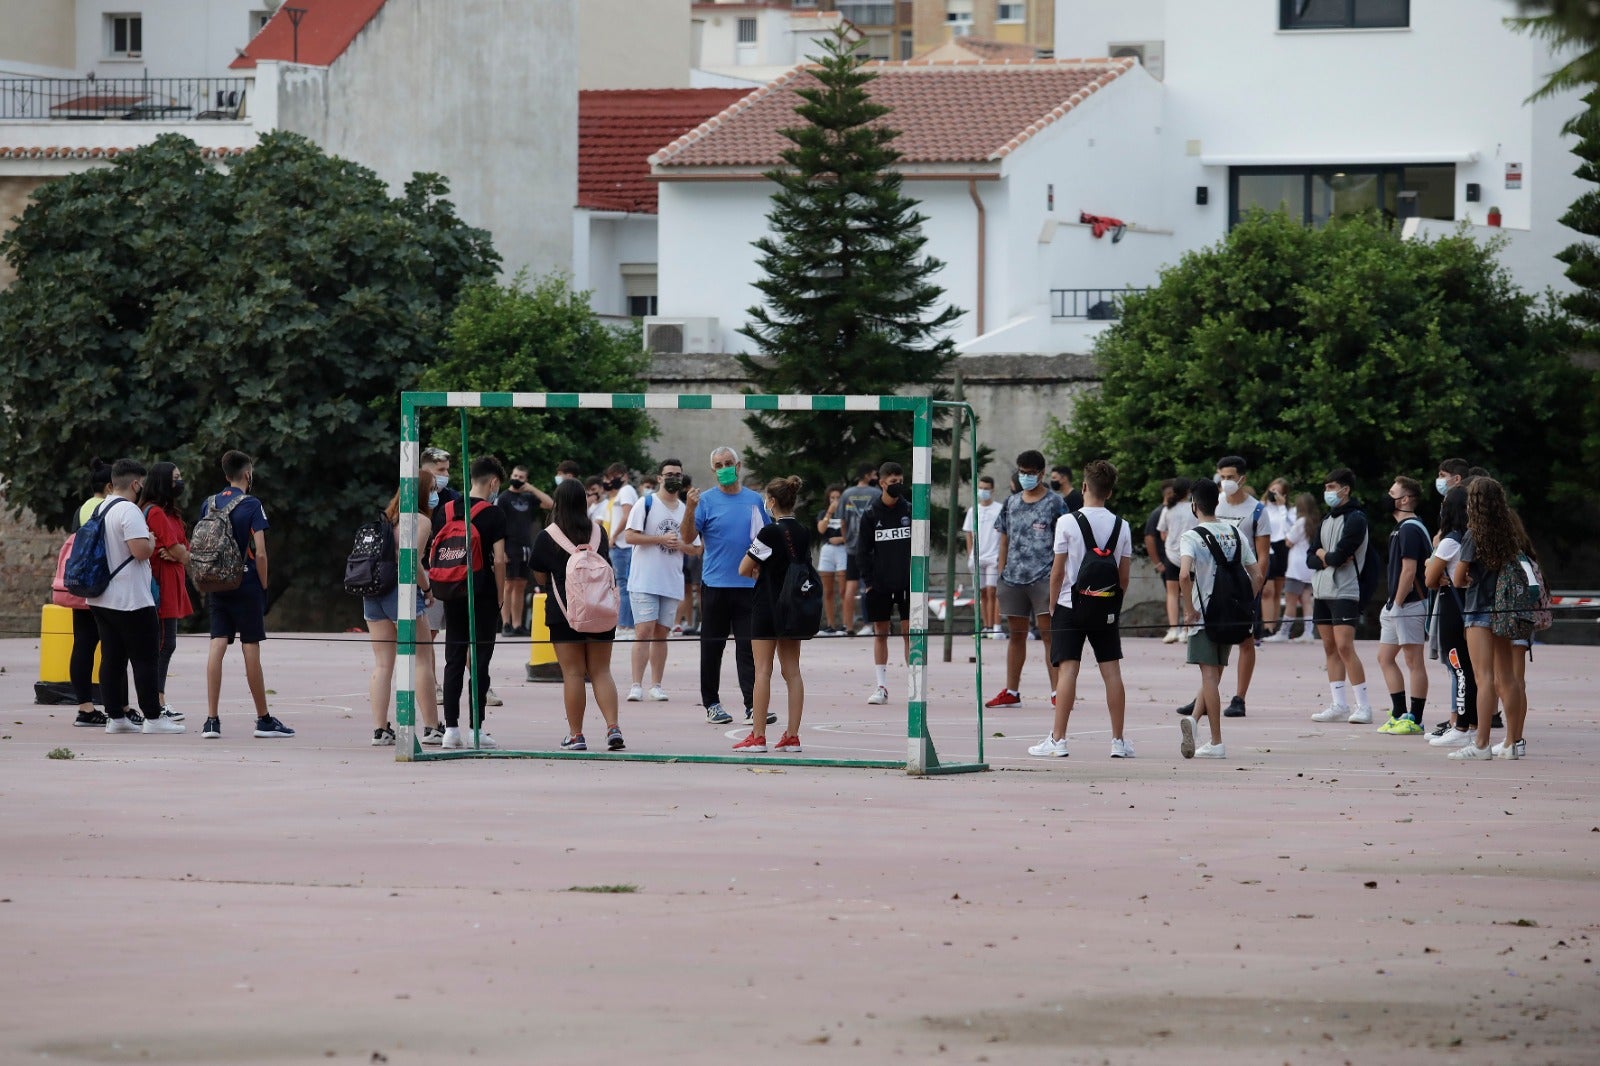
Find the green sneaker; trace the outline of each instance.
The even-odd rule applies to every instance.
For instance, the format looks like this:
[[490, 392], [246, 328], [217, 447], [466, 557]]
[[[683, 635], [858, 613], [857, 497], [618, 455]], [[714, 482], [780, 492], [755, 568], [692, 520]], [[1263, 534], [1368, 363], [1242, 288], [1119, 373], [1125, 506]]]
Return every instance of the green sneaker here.
[[1400, 720], [1392, 717], [1383, 722], [1378, 728], [1378, 733], [1388, 734], [1393, 733], [1395, 724]]
[[1386, 731], [1392, 735], [1420, 735], [1424, 730], [1420, 724], [1408, 716], [1397, 719], [1392, 719]]

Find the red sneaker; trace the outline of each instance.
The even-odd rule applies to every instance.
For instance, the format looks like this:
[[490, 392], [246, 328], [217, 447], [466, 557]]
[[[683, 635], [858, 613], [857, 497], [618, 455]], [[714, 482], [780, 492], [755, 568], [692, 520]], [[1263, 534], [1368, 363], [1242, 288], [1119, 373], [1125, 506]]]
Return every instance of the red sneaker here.
[[768, 751], [765, 736], [752, 733], [732, 747], [734, 751], [762, 753]]
[[993, 708], [1020, 705], [1021, 701], [1020, 695], [1012, 693], [1009, 689], [1002, 689], [999, 693], [985, 704], [985, 708]]
[[775, 745], [773, 750], [780, 752], [798, 753], [802, 751], [799, 738], [793, 735], [785, 734]]

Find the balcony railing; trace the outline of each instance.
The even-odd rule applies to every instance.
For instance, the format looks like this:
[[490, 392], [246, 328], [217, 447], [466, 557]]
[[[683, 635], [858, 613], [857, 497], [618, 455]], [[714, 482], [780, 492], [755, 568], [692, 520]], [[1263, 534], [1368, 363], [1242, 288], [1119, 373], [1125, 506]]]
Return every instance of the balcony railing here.
[[202, 77], [192, 78], [92, 79], [0, 79], [0, 120], [152, 120], [169, 121], [202, 120], [236, 120], [245, 117], [246, 95], [253, 81], [247, 78]]
[[1050, 289], [1052, 319], [1114, 320], [1121, 317], [1123, 299], [1128, 295], [1146, 293], [1148, 288], [1122, 288], [1118, 289]]

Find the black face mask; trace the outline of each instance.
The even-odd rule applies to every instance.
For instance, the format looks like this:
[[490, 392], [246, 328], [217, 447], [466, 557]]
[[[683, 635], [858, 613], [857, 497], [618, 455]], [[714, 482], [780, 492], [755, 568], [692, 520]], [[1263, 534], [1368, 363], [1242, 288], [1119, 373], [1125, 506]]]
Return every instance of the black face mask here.
[[174, 479], [172, 483], [172, 490], [174, 498], [182, 497], [185, 487], [185, 482], [181, 479]]
[[1050, 485], [1051, 491], [1060, 492], [1062, 488], [1062, 483], [1058, 480], [1051, 480]]
[[526, 483], [524, 479], [516, 478], [511, 478], [508, 485], [514, 490], [520, 490]]
[[617, 490], [621, 488], [623, 483], [622, 479], [617, 478], [608, 481], [605, 483], [605, 487], [608, 491], [613, 490]]
[[1394, 513], [1397, 507], [1397, 501], [1390, 496], [1384, 495], [1376, 501], [1379, 512], [1385, 514], [1390, 514]]
[[884, 491], [893, 499], [898, 500], [905, 498], [906, 493], [906, 486], [902, 483], [897, 483], [889, 485]]
[[668, 477], [663, 480], [663, 489], [667, 492], [675, 495], [682, 490], [684, 482], [681, 478], [673, 477]]

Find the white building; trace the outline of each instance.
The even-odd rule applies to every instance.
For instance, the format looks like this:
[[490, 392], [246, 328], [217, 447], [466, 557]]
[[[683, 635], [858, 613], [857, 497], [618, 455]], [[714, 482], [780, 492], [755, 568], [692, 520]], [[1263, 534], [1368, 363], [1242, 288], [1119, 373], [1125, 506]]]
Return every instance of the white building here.
[[[1131, 59], [1010, 64], [875, 64], [872, 97], [893, 108], [886, 121], [898, 130], [905, 192], [927, 217], [925, 252], [947, 264], [935, 278], [950, 302], [966, 312], [952, 333], [966, 353], [1083, 351], [1087, 334], [1104, 327], [1081, 317], [1092, 308], [1109, 311], [1120, 288], [1149, 283], [1171, 240], [1132, 227], [1117, 244], [1111, 231], [1098, 238], [1079, 216], [1123, 213], [1126, 221], [1147, 222], [1160, 203], [1161, 86]], [[794, 123], [795, 90], [815, 80], [799, 69], [751, 95], [650, 158], [660, 186], [660, 320], [680, 325], [689, 350], [749, 351], [750, 343], [736, 332], [748, 319], [746, 310], [760, 301], [754, 241], [767, 234], [772, 184], [763, 178], [788, 143], [777, 131]], [[1075, 290], [1063, 298], [1077, 302], [1078, 319], [1053, 318], [1051, 289]], [[704, 336], [707, 348], [686, 340]]]
[[805, 7], [774, 4], [765, 0], [709, 0], [692, 4], [691, 62], [695, 87], [729, 87], [743, 84], [753, 89], [779, 76], [795, 65], [821, 54], [821, 42], [830, 38], [838, 27], [846, 26], [854, 39], [860, 37], [837, 11], [816, 10], [814, 3]]

